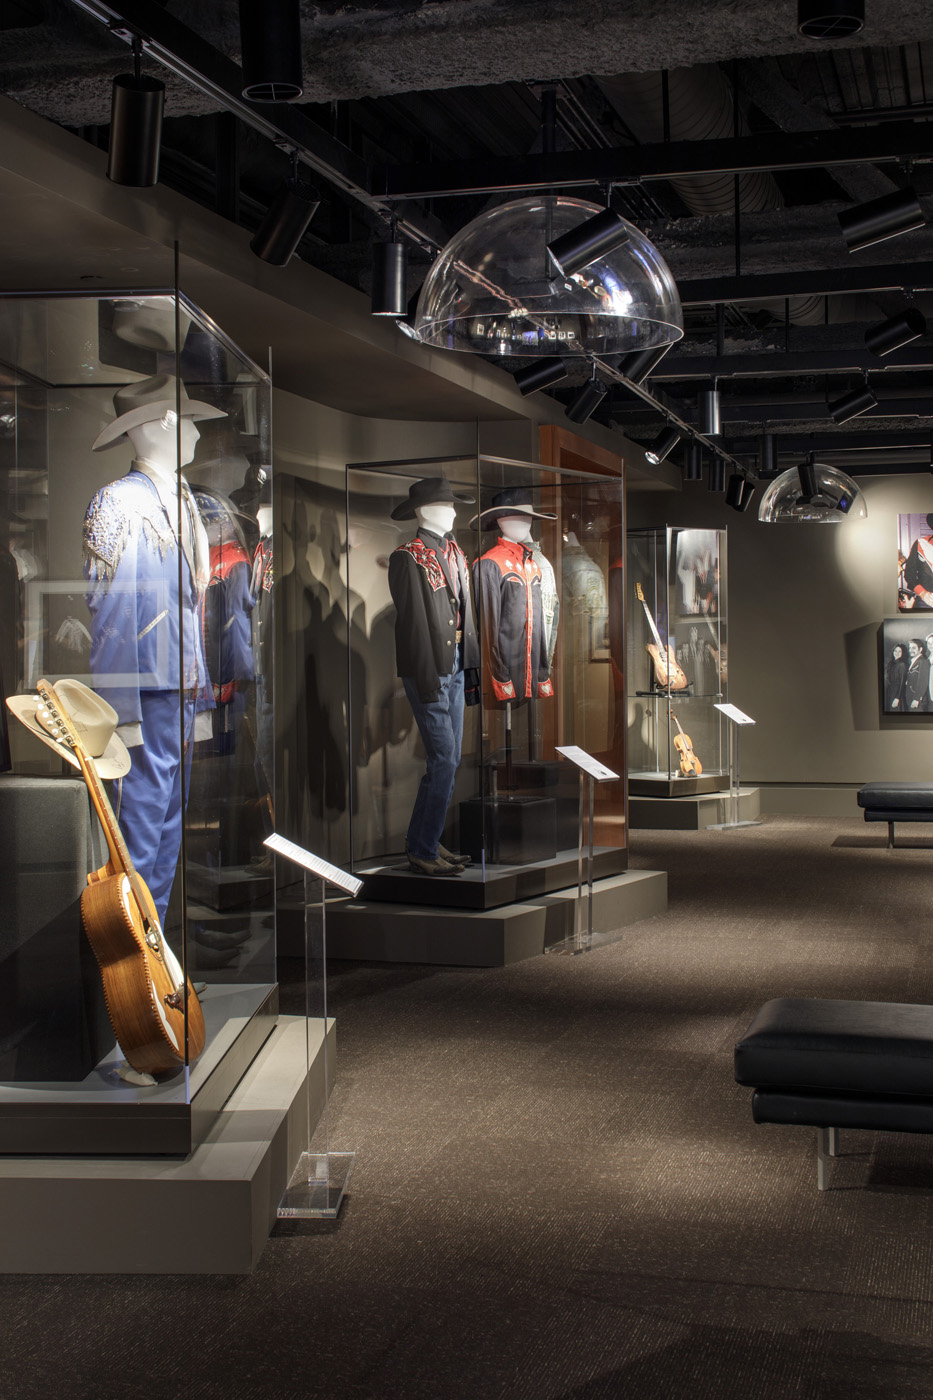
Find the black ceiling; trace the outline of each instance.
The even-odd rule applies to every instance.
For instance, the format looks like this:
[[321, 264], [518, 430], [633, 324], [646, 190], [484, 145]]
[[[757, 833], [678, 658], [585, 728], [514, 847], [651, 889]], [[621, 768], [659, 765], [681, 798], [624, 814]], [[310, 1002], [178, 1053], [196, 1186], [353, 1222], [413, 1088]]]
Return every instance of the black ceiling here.
[[[290, 107], [247, 108], [239, 100], [237, 5], [221, 0], [5, 0], [0, 19], [0, 87], [5, 94], [100, 145], [107, 145], [111, 77], [127, 68], [130, 31], [147, 40], [144, 67], [168, 85], [160, 180], [237, 222], [255, 229], [289, 162], [286, 146], [297, 145], [324, 199], [299, 256], [363, 291], [369, 288], [371, 244], [394, 210], [411, 242], [411, 291], [423, 278], [435, 249], [480, 210], [518, 190], [551, 188], [601, 200], [609, 183], [614, 207], [641, 226], [667, 259], [684, 300], [686, 338], [663, 360], [649, 386], [655, 398], [688, 424], [696, 423], [698, 393], [716, 379], [722, 396], [723, 445], [751, 464], [762, 426], [778, 434], [788, 452], [816, 448], [857, 471], [895, 466], [929, 471], [933, 387], [931, 334], [881, 361], [865, 348], [865, 329], [913, 302], [933, 321], [933, 225], [850, 255], [836, 215], [852, 205], [910, 184], [933, 220], [933, 9], [928, 0], [867, 0], [865, 29], [853, 39], [815, 44], [797, 36], [795, 3], [672, 0], [365, 0], [301, 4], [306, 99]], [[663, 424], [663, 414], [619, 384], [612, 386], [597, 415], [644, 442]], [[867, 415], [837, 428], [826, 402], [864, 384], [866, 375], [879, 404]], [[556, 92], [556, 122], [548, 122], [549, 92]], [[574, 380], [553, 394], [568, 400]]]

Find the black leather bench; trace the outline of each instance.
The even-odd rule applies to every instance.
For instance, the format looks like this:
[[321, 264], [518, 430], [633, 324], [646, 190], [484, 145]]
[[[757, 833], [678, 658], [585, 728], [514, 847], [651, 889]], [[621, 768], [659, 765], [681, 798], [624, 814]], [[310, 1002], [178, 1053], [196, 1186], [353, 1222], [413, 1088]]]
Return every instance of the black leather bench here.
[[858, 790], [857, 797], [858, 805], [864, 809], [865, 822], [880, 821], [888, 823], [888, 848], [894, 847], [894, 822], [933, 822], [933, 782], [912, 782], [876, 782], [865, 784]]
[[837, 1155], [837, 1131], [844, 1127], [882, 1131], [933, 1133], [933, 1006], [861, 1001], [780, 998], [765, 1003], [735, 1047], [734, 1065], [736, 1082], [755, 1088], [751, 1106], [755, 1122], [814, 1126], [819, 1128], [817, 1182], [820, 1191], [827, 1188], [827, 1158]]

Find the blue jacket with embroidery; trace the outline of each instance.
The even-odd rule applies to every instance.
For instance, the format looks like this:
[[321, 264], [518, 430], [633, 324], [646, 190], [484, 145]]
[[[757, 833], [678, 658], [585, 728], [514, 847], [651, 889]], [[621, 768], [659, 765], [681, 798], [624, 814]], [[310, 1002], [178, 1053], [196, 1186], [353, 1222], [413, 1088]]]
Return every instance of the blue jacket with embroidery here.
[[121, 725], [141, 721], [140, 691], [181, 690], [198, 693], [197, 708], [212, 708], [202, 644], [198, 591], [187, 557], [182, 553], [181, 606], [179, 602], [178, 550], [175, 529], [153, 483], [141, 472], [135, 471], [99, 490], [90, 503], [84, 521], [84, 572], [89, 585], [86, 596], [91, 618], [90, 668], [96, 690], [116, 708]]

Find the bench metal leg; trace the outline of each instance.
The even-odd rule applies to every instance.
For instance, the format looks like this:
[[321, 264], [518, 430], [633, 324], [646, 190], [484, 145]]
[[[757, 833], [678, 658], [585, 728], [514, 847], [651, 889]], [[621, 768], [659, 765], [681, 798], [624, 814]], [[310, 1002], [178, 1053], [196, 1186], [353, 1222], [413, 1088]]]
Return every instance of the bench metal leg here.
[[838, 1155], [838, 1130], [834, 1127], [822, 1127], [818, 1129], [817, 1160], [817, 1182], [818, 1190], [823, 1191], [828, 1190], [828, 1159]]

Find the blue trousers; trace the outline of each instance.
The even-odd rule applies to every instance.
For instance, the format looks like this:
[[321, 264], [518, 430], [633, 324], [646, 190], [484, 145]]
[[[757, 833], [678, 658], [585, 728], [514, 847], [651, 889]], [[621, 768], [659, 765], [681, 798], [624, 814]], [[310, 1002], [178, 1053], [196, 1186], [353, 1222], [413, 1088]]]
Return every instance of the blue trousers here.
[[[133, 766], [122, 780], [118, 812], [118, 820], [133, 863], [149, 889], [163, 925], [174, 881], [181, 843], [183, 814], [181, 772], [179, 695], [172, 691], [145, 691], [140, 693], [143, 743], [129, 749]], [[191, 766], [194, 708], [193, 701], [184, 701], [186, 734], [185, 787], [187, 793]]]
[[439, 694], [436, 701], [425, 703], [420, 700], [416, 684], [406, 677], [402, 679], [426, 753], [426, 771], [421, 780], [408, 829], [408, 853], [419, 859], [434, 860], [438, 854], [438, 842], [443, 832], [453, 791], [456, 772], [460, 762], [464, 711], [464, 671], [460, 669], [439, 678]]

